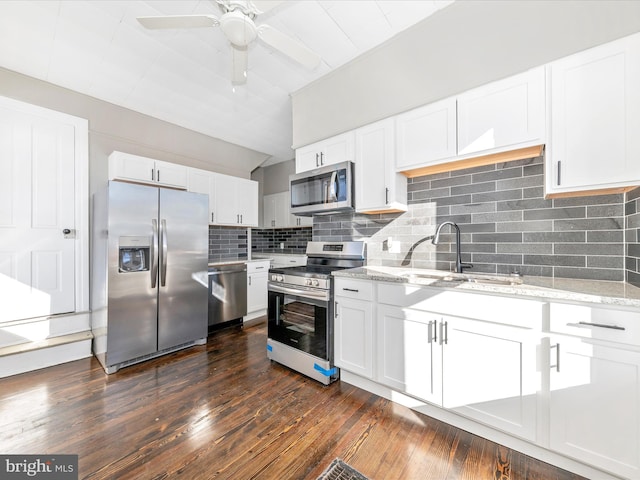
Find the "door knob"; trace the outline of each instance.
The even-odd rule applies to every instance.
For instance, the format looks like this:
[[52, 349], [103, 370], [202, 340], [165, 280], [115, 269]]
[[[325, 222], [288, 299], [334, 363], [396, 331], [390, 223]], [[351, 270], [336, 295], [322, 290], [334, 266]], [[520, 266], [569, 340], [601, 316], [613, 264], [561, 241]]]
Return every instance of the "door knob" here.
[[71, 233], [71, 230], [69, 229], [63, 229], [63, 234], [67, 235]]

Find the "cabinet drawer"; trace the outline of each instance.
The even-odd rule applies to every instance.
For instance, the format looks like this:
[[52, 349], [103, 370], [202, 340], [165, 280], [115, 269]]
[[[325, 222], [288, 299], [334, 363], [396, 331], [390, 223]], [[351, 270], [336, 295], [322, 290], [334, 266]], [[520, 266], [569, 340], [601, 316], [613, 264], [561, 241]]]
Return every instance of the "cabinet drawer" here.
[[377, 302], [400, 307], [473, 319], [530, 329], [542, 329], [544, 314], [545, 302], [485, 294], [463, 293], [440, 288], [432, 288], [406, 284], [386, 283], [378, 282]]
[[261, 272], [267, 273], [269, 269], [270, 265], [270, 260], [265, 260], [263, 261], [251, 261], [247, 262], [247, 274], [256, 273], [263, 273]]
[[337, 296], [369, 301], [373, 299], [373, 286], [372, 282], [359, 280], [354, 280], [342, 278], [337, 278], [335, 281], [335, 296]]
[[550, 332], [560, 333], [595, 339], [640, 346], [640, 312], [570, 304], [551, 303], [550, 308]]

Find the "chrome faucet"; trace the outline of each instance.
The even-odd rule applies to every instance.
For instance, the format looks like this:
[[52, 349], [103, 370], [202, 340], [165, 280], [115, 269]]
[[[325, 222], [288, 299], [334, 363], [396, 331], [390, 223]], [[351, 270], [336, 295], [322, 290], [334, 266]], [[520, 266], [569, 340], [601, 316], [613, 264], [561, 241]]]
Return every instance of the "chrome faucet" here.
[[439, 242], [439, 238], [441, 230], [445, 225], [450, 225], [455, 229], [456, 233], [456, 273], [463, 273], [463, 269], [468, 269], [474, 266], [470, 263], [463, 263], [461, 260], [460, 232], [458, 225], [453, 222], [447, 221], [442, 223], [437, 227], [436, 231], [432, 240], [432, 244], [437, 245]]

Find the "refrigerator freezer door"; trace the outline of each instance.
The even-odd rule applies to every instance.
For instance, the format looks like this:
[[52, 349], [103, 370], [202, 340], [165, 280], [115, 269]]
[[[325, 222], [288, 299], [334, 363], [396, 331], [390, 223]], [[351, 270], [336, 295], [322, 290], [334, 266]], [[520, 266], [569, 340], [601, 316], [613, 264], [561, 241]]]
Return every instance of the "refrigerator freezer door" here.
[[208, 286], [207, 282], [208, 266], [208, 196], [201, 194], [160, 188], [159, 244], [160, 256], [160, 274], [158, 304], [158, 349], [162, 350], [195, 340], [207, 337], [208, 311]]
[[118, 182], [110, 182], [108, 194], [109, 198], [108, 227], [108, 330], [106, 354], [106, 365], [112, 365], [157, 352], [157, 289], [152, 287], [152, 279], [148, 268], [128, 271], [120, 268], [120, 248], [131, 248], [132, 239], [140, 239], [144, 245], [139, 245], [152, 255], [153, 235], [152, 223], [158, 213], [158, 188], [148, 187]]

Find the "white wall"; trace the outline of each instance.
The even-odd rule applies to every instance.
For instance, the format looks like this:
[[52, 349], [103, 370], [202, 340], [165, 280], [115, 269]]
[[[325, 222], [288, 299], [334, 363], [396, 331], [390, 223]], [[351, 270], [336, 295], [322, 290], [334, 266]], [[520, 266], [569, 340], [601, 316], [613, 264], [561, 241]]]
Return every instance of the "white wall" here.
[[192, 131], [58, 86], [5, 69], [0, 68], [0, 95], [76, 116], [89, 119], [89, 149], [90, 193], [95, 193], [107, 180], [107, 157], [112, 151], [117, 150], [249, 179], [251, 171], [267, 159], [267, 155]]
[[573, 1], [569, 0], [459, 0], [352, 62], [296, 92], [292, 96], [293, 118], [293, 144], [296, 148], [367, 124], [511, 75], [602, 43], [640, 31], [640, 1], [590, 0]]

